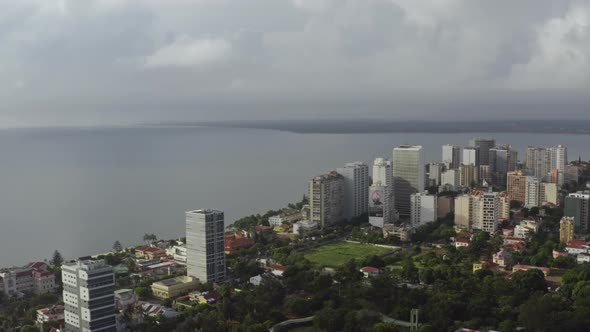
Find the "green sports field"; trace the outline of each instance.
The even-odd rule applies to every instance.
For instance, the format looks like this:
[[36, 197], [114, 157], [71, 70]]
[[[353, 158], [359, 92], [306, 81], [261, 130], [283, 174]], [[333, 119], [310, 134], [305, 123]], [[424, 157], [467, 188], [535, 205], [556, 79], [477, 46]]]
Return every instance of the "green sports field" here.
[[382, 255], [392, 250], [392, 249], [379, 247], [368, 244], [362, 244], [343, 242], [338, 242], [315, 248], [304, 253], [306, 258], [313, 263], [326, 267], [339, 267], [351, 259], [355, 259], [358, 261], [374, 255]]

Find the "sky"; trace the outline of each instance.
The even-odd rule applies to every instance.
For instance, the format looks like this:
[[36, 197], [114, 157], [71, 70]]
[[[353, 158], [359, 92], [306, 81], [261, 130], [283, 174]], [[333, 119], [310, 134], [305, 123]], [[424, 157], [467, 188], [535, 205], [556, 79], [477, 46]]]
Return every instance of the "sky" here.
[[359, 117], [434, 120], [517, 118], [590, 118], [590, 1], [580, 0], [143, 0], [0, 0], [0, 126], [95, 125], [214, 120], [253, 119], [351, 118]]

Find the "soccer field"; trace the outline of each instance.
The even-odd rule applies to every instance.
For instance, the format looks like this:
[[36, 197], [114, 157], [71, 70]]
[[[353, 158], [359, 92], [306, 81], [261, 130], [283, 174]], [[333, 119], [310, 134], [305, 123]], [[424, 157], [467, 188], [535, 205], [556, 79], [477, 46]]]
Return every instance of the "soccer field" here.
[[338, 267], [352, 259], [359, 261], [374, 255], [382, 255], [392, 250], [393, 249], [379, 247], [368, 244], [362, 244], [343, 242], [337, 242], [309, 250], [305, 254], [305, 258], [306, 258], [313, 263], [326, 267]]

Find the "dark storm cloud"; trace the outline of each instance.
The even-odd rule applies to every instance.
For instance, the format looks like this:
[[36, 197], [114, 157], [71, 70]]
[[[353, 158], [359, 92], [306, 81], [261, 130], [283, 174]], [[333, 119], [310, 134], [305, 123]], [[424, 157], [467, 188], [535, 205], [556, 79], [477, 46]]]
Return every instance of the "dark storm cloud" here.
[[239, 118], [391, 116], [411, 118], [461, 116], [488, 118], [507, 116], [530, 117], [554, 117], [557, 111], [567, 117], [588, 117], [586, 91], [590, 90], [590, 3], [583, 1], [528, 0], [524, 1], [432, 0], [187, 0], [0, 0], [0, 97], [4, 103], [0, 109], [0, 119], [6, 125], [96, 124]]

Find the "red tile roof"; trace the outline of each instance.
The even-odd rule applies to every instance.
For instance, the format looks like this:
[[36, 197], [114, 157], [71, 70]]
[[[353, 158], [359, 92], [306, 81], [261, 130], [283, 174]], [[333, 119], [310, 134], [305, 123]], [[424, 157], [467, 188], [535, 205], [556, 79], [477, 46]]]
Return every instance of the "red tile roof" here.
[[361, 272], [370, 273], [374, 273], [379, 272], [379, 269], [374, 267], [368, 266], [361, 268]]
[[567, 243], [567, 247], [579, 249], [583, 248], [584, 246], [588, 246], [589, 244], [589, 242], [578, 240], [572, 240]]
[[464, 238], [460, 239], [457, 239], [456, 242], [465, 243], [469, 244], [470, 243], [470, 239]]
[[270, 268], [274, 270], [285, 271], [288, 269], [288, 266], [277, 264], [273, 264], [275, 265], [270, 265]]

